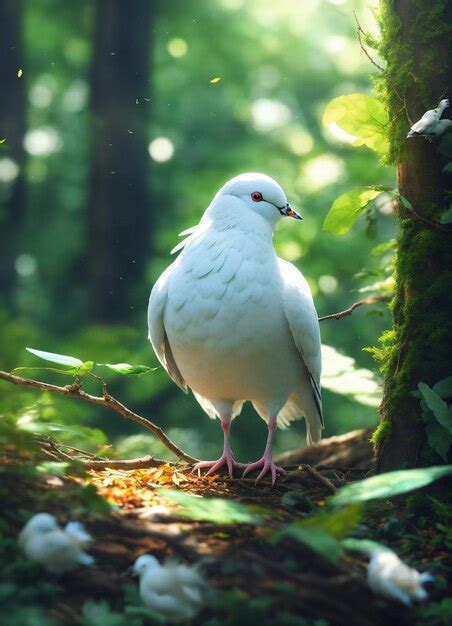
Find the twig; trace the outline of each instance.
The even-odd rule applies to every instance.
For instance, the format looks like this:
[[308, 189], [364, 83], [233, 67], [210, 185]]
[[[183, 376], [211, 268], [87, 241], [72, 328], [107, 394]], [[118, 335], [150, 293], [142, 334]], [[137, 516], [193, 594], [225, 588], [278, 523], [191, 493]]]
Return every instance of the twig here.
[[385, 68], [379, 65], [370, 55], [367, 49], [366, 49], [362, 40], [362, 34], [365, 34], [365, 32], [361, 26], [358, 19], [355, 11], [353, 11], [354, 16], [357, 27], [357, 33], [359, 41], [360, 46], [362, 50], [369, 60], [377, 69], [383, 73], [386, 72]]
[[[79, 384], [74, 384], [63, 387], [27, 378], [20, 377], [4, 371], [0, 371], [0, 378], [13, 384], [18, 385], [67, 396], [77, 397], [87, 402], [110, 408], [126, 419], [132, 421], [149, 430], [172, 452], [179, 458], [189, 463], [196, 463], [198, 460], [182, 451], [163, 431], [162, 429], [149, 420], [137, 414], [130, 410], [104, 389], [104, 396], [94, 396], [82, 390]], [[113, 467], [112, 463], [107, 462], [103, 467]], [[145, 457], [149, 463], [153, 457]], [[101, 461], [91, 461], [91, 463], [104, 463]]]
[[[428, 225], [432, 228], [439, 230], [443, 232], [452, 233], [452, 229], [451, 229], [449, 224], [443, 224], [435, 220], [431, 220], [423, 216], [416, 211], [413, 207], [409, 207], [403, 204], [403, 208], [405, 209], [413, 215], [419, 220]], [[400, 202], [399, 205], [400, 208]]]
[[336, 493], [337, 489], [335, 485], [326, 477], [321, 474], [317, 469], [308, 464], [302, 464], [302, 468], [306, 470], [319, 481], [323, 483], [323, 485], [327, 487], [332, 493]]
[[413, 125], [413, 121], [410, 117], [407, 109], [406, 104], [405, 98], [401, 96], [396, 88], [390, 79], [389, 80], [387, 69], [378, 64], [371, 56], [368, 51], [364, 44], [361, 36], [366, 34], [360, 23], [358, 19], [355, 11], [353, 11], [354, 16], [357, 27], [357, 33], [360, 46], [362, 50], [371, 63], [383, 74], [399, 100], [403, 104], [403, 108], [405, 111], [406, 116], [411, 125]]
[[354, 310], [359, 307], [365, 305], [369, 305], [378, 303], [382, 302], [386, 302], [390, 300], [390, 296], [385, 296], [370, 296], [362, 300], [358, 301], [354, 303], [348, 308], [340, 312], [320, 317], [319, 322], [332, 319], [338, 320], [351, 315]]
[[71, 456], [62, 451], [58, 445], [54, 442], [38, 440], [39, 446], [43, 453], [55, 459], [63, 461], [77, 462], [83, 465], [86, 470], [93, 470], [100, 471], [105, 469], [122, 470], [127, 470], [146, 469], [152, 467], [158, 467], [169, 462], [149, 455], [132, 459], [96, 459], [90, 456], [84, 451], [80, 451], [83, 456]]

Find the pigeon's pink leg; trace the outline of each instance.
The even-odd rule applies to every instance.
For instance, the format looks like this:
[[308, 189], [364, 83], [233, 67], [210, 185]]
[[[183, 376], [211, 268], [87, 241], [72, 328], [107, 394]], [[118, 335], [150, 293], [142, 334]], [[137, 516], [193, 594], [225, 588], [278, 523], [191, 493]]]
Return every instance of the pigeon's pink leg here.
[[236, 463], [230, 446], [230, 435], [231, 419], [229, 415], [221, 418], [221, 425], [224, 435], [224, 446], [222, 456], [216, 461], [202, 461], [195, 464], [192, 471], [203, 468], [209, 468], [206, 474], [206, 476], [215, 472], [224, 465], [227, 465], [229, 476], [233, 478], [233, 471], [234, 467], [243, 467], [243, 465]]
[[262, 458], [255, 462], [247, 464], [243, 476], [245, 476], [254, 470], [261, 469], [261, 471], [256, 479], [256, 483], [260, 482], [265, 475], [269, 472], [271, 473], [272, 481], [272, 485], [274, 485], [277, 477], [285, 473], [284, 469], [274, 464], [272, 458], [272, 449], [274, 433], [277, 425], [275, 417], [269, 419], [268, 426], [268, 435], [265, 450]]

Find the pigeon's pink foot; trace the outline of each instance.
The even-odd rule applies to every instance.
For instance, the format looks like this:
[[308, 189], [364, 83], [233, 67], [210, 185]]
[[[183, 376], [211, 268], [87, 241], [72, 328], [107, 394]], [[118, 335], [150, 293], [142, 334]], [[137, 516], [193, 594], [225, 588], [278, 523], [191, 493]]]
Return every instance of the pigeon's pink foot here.
[[227, 449], [217, 461], [202, 461], [195, 464], [193, 468], [193, 472], [199, 469], [209, 468], [205, 475], [207, 476], [214, 473], [222, 467], [226, 465], [228, 469], [229, 478], [233, 478], [233, 471], [234, 467], [238, 468], [243, 467], [243, 465], [235, 462], [232, 452]]
[[261, 471], [256, 479], [255, 483], [258, 484], [269, 471], [271, 473], [272, 481], [272, 485], [274, 485], [276, 481], [276, 478], [284, 474], [286, 470], [274, 464], [272, 459], [271, 454], [264, 453], [264, 455], [262, 458], [255, 462], [247, 464], [243, 474], [243, 478], [244, 477], [251, 472], [255, 470], [261, 469]]

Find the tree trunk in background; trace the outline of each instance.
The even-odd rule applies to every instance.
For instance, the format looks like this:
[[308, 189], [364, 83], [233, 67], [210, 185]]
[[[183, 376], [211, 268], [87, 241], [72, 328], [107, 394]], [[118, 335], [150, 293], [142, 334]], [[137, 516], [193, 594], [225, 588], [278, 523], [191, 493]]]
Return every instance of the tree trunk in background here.
[[[12, 160], [18, 168], [18, 175], [9, 182], [0, 180], [0, 226], [2, 237], [2, 244], [0, 248], [0, 280], [1, 292], [9, 301], [12, 297], [15, 279], [14, 261], [19, 251], [18, 232], [25, 210], [25, 179], [24, 175], [25, 155], [23, 142], [26, 126], [25, 103], [25, 83], [27, 71], [24, 65], [21, 21], [23, 5], [22, 0], [3, 0], [0, 5], [0, 139], [5, 141], [0, 147], [0, 159], [7, 158]], [[23, 68], [23, 75], [19, 78], [17, 72]]]
[[[452, 234], [422, 221], [401, 204], [399, 211], [401, 233], [399, 237], [396, 267], [396, 287], [393, 309], [394, 328], [387, 337], [384, 352], [385, 385], [381, 413], [381, 423], [377, 433], [377, 466], [380, 471], [440, 462], [440, 458], [426, 445], [424, 425], [421, 418], [420, 401], [409, 394], [422, 382], [432, 385], [450, 374], [452, 287]], [[391, 129], [392, 161], [397, 164], [398, 187], [401, 195], [407, 198], [416, 212], [429, 220], [438, 221], [448, 206], [447, 190], [450, 186], [450, 177], [441, 171], [452, 156], [452, 133], [431, 143], [422, 138], [404, 139], [410, 124], [401, 108], [405, 99], [407, 116], [413, 121], [419, 119], [425, 110], [436, 107], [440, 98], [452, 95], [448, 81], [451, 77], [450, 46], [451, 2], [442, 0], [382, 0], [382, 54], [387, 63], [387, 79], [384, 83], [391, 119], [395, 120]]]
[[142, 275], [149, 237], [148, 153], [147, 146], [150, 89], [149, 82], [152, 23], [151, 1], [97, 0], [94, 39], [94, 53], [91, 80], [92, 134], [92, 166], [88, 224], [89, 288], [91, 319], [98, 321], [116, 321], [125, 319], [133, 303], [129, 300], [130, 289]]

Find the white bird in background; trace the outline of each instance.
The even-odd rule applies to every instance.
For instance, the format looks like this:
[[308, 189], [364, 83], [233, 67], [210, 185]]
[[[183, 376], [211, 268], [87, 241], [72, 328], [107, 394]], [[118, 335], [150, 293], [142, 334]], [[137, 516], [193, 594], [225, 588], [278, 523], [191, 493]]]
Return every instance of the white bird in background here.
[[88, 534], [79, 522], [68, 522], [64, 528], [60, 527], [54, 516], [48, 513], [38, 513], [29, 520], [19, 534], [19, 545], [27, 558], [39, 563], [52, 573], [61, 574], [72, 570], [81, 565], [90, 566], [94, 564], [94, 559], [83, 550], [92, 541], [92, 537]]
[[196, 616], [211, 594], [211, 589], [202, 577], [195, 566], [189, 566], [170, 560], [161, 565], [153, 555], [141, 555], [136, 561], [132, 569], [133, 573], [140, 576], [139, 589], [141, 599], [146, 606], [160, 613], [168, 619], [173, 620], [188, 620]]
[[[219, 417], [224, 435], [224, 449], [219, 461], [204, 461], [196, 464], [195, 468], [208, 468], [208, 475], [226, 464], [231, 477], [234, 467], [245, 468], [244, 474], [259, 468], [258, 482], [269, 471], [273, 482], [284, 471], [272, 462], [272, 446], [276, 426], [286, 428], [292, 420], [305, 416], [308, 444], [320, 441], [323, 424], [320, 387], [321, 361], [319, 323], [309, 286], [296, 267], [276, 255], [272, 240], [273, 229], [283, 216], [302, 219], [289, 205], [283, 190], [274, 180], [264, 174], [248, 173], [233, 178], [219, 190], [197, 226], [182, 233], [190, 235], [174, 249], [183, 251], [160, 277], [151, 291], [148, 313], [149, 336], [158, 359], [171, 377], [186, 393], [190, 387], [200, 405], [211, 418]], [[268, 424], [268, 436], [264, 454], [257, 462], [244, 465], [235, 462], [230, 445], [230, 421], [240, 413], [245, 400], [250, 400], [258, 413]]]
[[449, 99], [442, 99], [437, 108], [432, 110], [425, 112], [421, 119], [416, 122], [411, 128], [407, 136], [407, 138], [418, 136], [422, 136], [428, 138], [435, 136], [439, 136], [445, 132], [448, 127], [452, 125], [452, 120], [446, 119], [440, 119], [445, 109], [449, 107]]
[[428, 595], [426, 591], [423, 587], [424, 583], [433, 581], [433, 577], [428, 573], [421, 573], [405, 564], [394, 552], [388, 549], [384, 550], [375, 550], [371, 555], [367, 571], [367, 576], [368, 584], [372, 591], [376, 594], [396, 600], [408, 606], [412, 605], [412, 600], [416, 600], [421, 601], [427, 599]]

